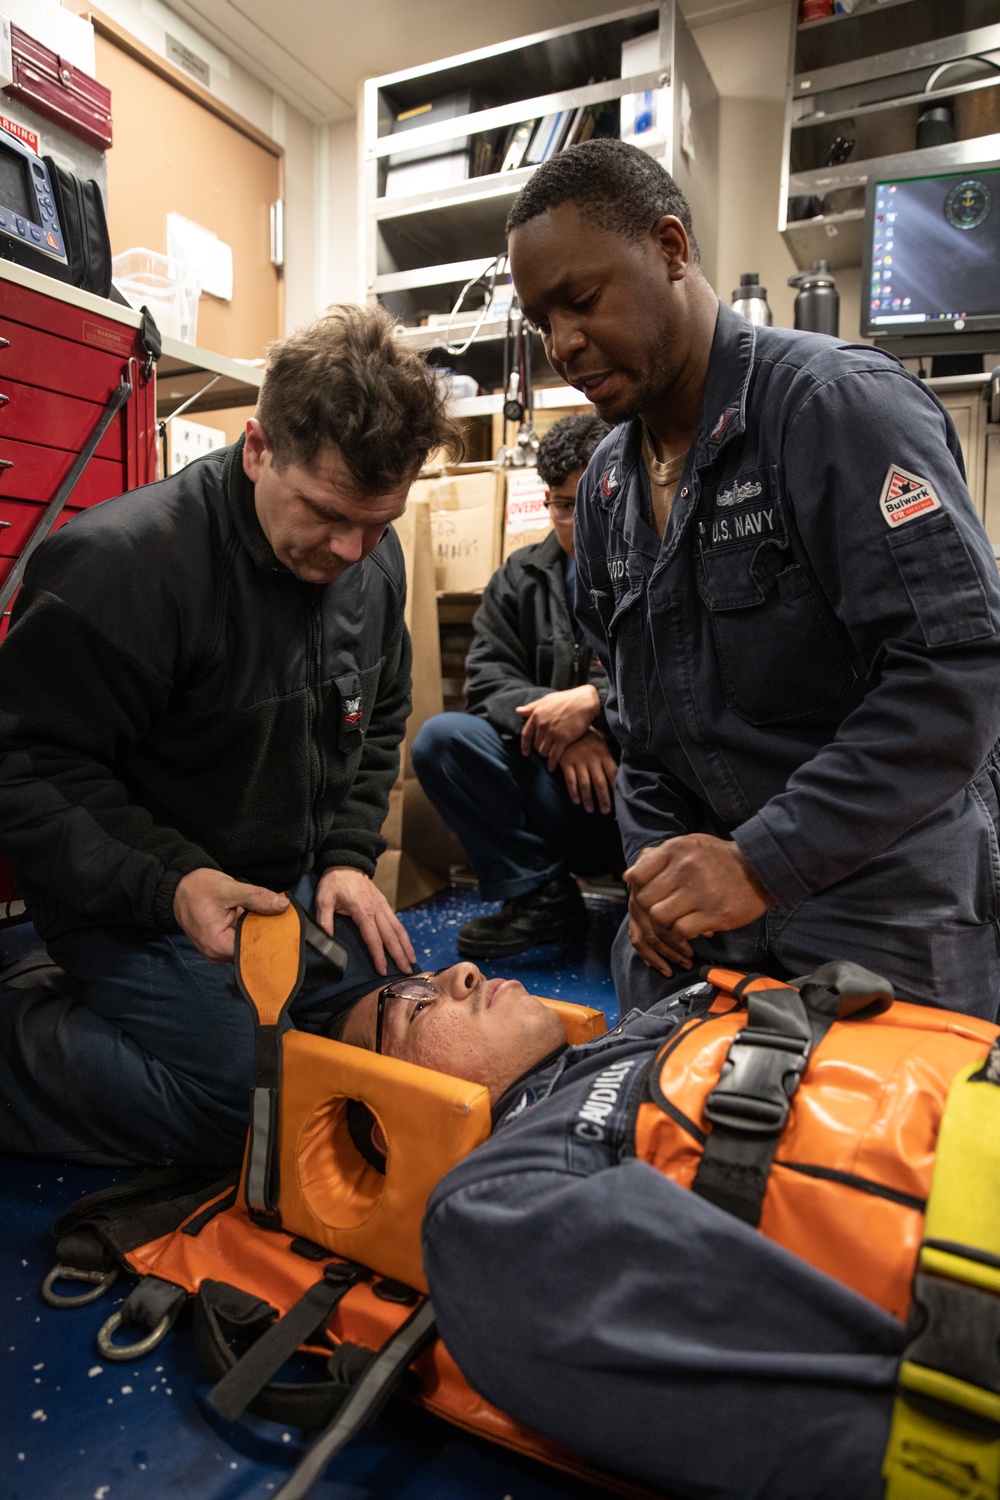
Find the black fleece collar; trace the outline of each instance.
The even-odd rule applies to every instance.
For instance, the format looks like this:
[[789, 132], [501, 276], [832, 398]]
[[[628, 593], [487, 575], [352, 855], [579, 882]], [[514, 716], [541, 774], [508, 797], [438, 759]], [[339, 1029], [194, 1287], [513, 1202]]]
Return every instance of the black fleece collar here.
[[238, 536], [253, 560], [259, 567], [272, 571], [289, 572], [275, 555], [261, 526], [255, 507], [255, 487], [244, 472], [242, 461], [245, 441], [244, 435], [229, 449], [224, 466], [224, 485], [229, 507]]
[[566, 555], [556, 534], [553, 530], [542, 542], [536, 544], [531, 557], [524, 560], [523, 567], [543, 573], [560, 565]]

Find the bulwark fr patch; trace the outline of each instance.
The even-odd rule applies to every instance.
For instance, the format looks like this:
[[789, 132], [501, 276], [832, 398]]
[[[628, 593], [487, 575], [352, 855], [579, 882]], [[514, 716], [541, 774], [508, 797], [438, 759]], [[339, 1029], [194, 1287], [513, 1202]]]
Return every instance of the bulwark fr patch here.
[[898, 466], [892, 464], [887, 471], [880, 498], [880, 507], [888, 525], [894, 528], [941, 508], [941, 503], [928, 482]]

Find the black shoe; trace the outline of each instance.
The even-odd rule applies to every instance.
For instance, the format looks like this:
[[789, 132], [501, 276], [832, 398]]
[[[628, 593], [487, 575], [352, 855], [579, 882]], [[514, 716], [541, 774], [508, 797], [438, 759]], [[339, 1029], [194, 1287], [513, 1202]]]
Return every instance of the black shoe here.
[[520, 953], [539, 944], [575, 940], [585, 936], [587, 925], [586, 907], [575, 880], [567, 874], [556, 877], [535, 890], [505, 901], [500, 913], [463, 924], [458, 933], [457, 948], [460, 956], [468, 958], [501, 958]]

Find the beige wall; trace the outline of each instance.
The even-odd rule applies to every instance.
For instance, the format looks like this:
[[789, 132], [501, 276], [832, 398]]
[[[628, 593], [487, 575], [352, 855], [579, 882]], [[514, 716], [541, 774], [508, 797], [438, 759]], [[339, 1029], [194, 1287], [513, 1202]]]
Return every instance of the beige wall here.
[[325, 242], [320, 251], [323, 267], [324, 290], [323, 303], [364, 301], [364, 290], [362, 276], [361, 228], [359, 220], [359, 172], [358, 135], [354, 120], [324, 127], [325, 146], [323, 168], [323, 186], [325, 194]]
[[720, 109], [719, 233], [717, 293], [727, 303], [743, 272], [757, 272], [766, 291], [776, 325], [791, 326], [794, 292], [785, 283], [797, 268], [777, 229], [783, 114], [783, 105], [763, 99], [723, 98]]
[[[208, 89], [215, 97], [285, 148], [285, 227], [284, 316], [285, 332], [306, 322], [322, 304], [317, 295], [317, 209], [316, 176], [317, 139], [322, 131], [288, 102], [193, 29], [179, 16], [167, 15], [157, 3], [143, 5], [142, 0], [95, 0], [95, 6], [157, 54], [166, 58], [166, 20], [177, 40], [191, 46], [210, 68]], [[62, 0], [66, 9], [78, 11], [90, 9], [89, 0]]]
[[[798, 268], [777, 228], [784, 105], [761, 99], [724, 98], [720, 105], [720, 181], [718, 278], [716, 288], [721, 300], [728, 302], [744, 271], [756, 271], [767, 290], [775, 326], [794, 327], [793, 305], [796, 291], [786, 283]], [[841, 299], [840, 336], [854, 341], [859, 338], [860, 268], [837, 269], [835, 277]]]

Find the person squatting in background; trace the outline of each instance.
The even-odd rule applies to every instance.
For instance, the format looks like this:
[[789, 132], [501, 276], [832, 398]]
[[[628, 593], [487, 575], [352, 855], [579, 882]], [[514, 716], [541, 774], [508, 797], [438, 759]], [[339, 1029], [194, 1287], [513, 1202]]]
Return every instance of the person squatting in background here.
[[448, 712], [425, 722], [415, 739], [412, 752], [415, 771], [431, 802], [462, 843], [485, 901], [502, 900], [501, 912], [465, 923], [456, 940], [461, 956], [487, 958], [513, 955], [539, 943], [579, 938], [586, 930], [586, 908], [573, 874], [621, 873], [623, 857], [612, 803], [618, 764], [604, 713], [608, 678], [575, 619], [574, 509], [579, 478], [609, 427], [596, 416], [563, 417], [541, 438], [537, 468], [546, 485], [553, 531], [543, 542], [515, 551], [491, 578], [473, 621], [474, 639], [467, 658], [466, 712]]

